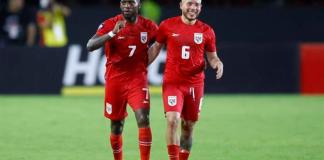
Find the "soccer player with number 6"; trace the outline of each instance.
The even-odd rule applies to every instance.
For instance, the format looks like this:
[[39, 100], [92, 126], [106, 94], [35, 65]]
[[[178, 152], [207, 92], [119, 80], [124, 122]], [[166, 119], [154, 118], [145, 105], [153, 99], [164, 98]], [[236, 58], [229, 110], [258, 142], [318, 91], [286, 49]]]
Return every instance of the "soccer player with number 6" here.
[[122, 13], [103, 22], [99, 27], [95, 35], [87, 42], [87, 49], [91, 51], [95, 50], [105, 45], [105, 54], [107, 58], [105, 78], [106, 79], [105, 90], [104, 116], [110, 119], [111, 125], [110, 141], [114, 157], [115, 160], [123, 160], [122, 145], [122, 133], [125, 120], [127, 115], [126, 108], [127, 103], [130, 105], [135, 114], [137, 122], [138, 128], [140, 156], [142, 160], [150, 160], [150, 153], [152, 137], [149, 121], [150, 103], [147, 77], [148, 53], [149, 44], [155, 39], [156, 32], [158, 28], [154, 22], [146, 19], [139, 15], [140, 0], [120, 0], [120, 6]]
[[[164, 109], [166, 114], [167, 126], [166, 136], [167, 142], [167, 147], [170, 160], [188, 160], [192, 144], [192, 139], [194, 126], [198, 119], [201, 108], [203, 98], [204, 80], [204, 70], [205, 66], [204, 55], [206, 53], [208, 62], [215, 71], [216, 73], [216, 79], [221, 79], [223, 72], [223, 63], [218, 57], [216, 52], [215, 33], [211, 27], [197, 19], [202, 7], [201, 0], [182, 0], [180, 3], [180, 8], [182, 11], [182, 15], [164, 20], [160, 25], [157, 35], [156, 42], [149, 48], [149, 65], [154, 60], [164, 45], [167, 45], [167, 58], [164, 72], [163, 87], [163, 95]], [[181, 132], [180, 141], [177, 133], [178, 125], [181, 120]]]

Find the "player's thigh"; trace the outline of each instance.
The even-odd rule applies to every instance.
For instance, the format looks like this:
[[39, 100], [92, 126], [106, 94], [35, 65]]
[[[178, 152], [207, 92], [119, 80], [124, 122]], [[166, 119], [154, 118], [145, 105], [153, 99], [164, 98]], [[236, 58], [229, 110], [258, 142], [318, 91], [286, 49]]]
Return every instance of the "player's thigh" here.
[[204, 86], [202, 85], [198, 85], [200, 86], [190, 87], [189, 90], [189, 94], [186, 95], [184, 99], [184, 105], [182, 113], [182, 115], [181, 115], [184, 120], [195, 121], [196, 121], [199, 119], [199, 115], [201, 110], [204, 93]]
[[180, 113], [182, 112], [183, 104], [183, 93], [179, 90], [179, 86], [172, 84], [163, 84], [163, 94], [162, 92], [163, 98], [164, 108], [165, 112], [176, 112]]
[[127, 93], [125, 89], [120, 83], [116, 82], [107, 82], [105, 88], [105, 92], [104, 111], [104, 116], [112, 120], [120, 120], [124, 119], [127, 115], [126, 107], [127, 103], [127, 99], [126, 94]]
[[129, 104], [133, 110], [134, 111], [138, 110], [139, 109], [149, 109], [150, 107], [150, 97], [148, 85], [144, 84], [141, 85], [130, 87], [131, 89], [128, 90], [128, 96], [127, 94]]

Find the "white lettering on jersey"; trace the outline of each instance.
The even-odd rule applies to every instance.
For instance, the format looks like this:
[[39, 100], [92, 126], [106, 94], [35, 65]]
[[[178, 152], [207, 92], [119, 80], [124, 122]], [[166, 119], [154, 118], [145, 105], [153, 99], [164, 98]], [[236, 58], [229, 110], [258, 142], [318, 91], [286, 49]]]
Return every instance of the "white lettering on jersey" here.
[[180, 35], [176, 33], [172, 33], [172, 36], [175, 37], [179, 36]]

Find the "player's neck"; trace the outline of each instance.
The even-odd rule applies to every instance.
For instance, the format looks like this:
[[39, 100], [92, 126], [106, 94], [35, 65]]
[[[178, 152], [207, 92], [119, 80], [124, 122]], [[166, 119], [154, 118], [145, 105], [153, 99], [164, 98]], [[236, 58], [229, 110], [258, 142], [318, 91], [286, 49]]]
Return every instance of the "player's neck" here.
[[191, 21], [187, 19], [183, 14], [181, 17], [182, 22], [188, 25], [194, 25], [196, 23], [197, 19], [193, 20], [191, 20]]
[[127, 18], [124, 17], [127, 22], [132, 24], [136, 24], [138, 20], [138, 16], [135, 16]]

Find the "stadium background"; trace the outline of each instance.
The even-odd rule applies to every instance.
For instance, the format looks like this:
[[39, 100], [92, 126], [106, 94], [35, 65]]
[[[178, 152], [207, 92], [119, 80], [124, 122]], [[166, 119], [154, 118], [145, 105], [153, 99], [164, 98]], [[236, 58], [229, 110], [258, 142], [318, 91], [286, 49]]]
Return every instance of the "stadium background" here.
[[[319, 160], [324, 158], [323, 150], [324, 146], [324, 99], [322, 95], [324, 91], [324, 9], [323, 2], [319, 0], [278, 0], [270, 1], [244, 0], [240, 1], [220, 0], [205, 0], [200, 19], [212, 26], [216, 30], [218, 53], [225, 65], [224, 77], [216, 82], [213, 70], [206, 70], [206, 93], [203, 112], [197, 129], [192, 158], [201, 160], [260, 159], [300, 159]], [[108, 122], [102, 117], [103, 97], [103, 77], [105, 61], [102, 48], [89, 55], [85, 48], [85, 44], [103, 20], [119, 13], [118, 1], [110, 0], [97, 0], [91, 1], [81, 0], [61, 1], [60, 2], [71, 8], [72, 14], [66, 18], [68, 42], [66, 46], [58, 48], [48, 48], [35, 45], [31, 47], [21, 46], [0, 46], [0, 151], [1, 159], [107, 159], [112, 159], [108, 144]], [[160, 129], [165, 127], [162, 107], [160, 87], [165, 55], [164, 51], [157, 60], [149, 69], [149, 80], [151, 84], [152, 106], [152, 123], [154, 143], [152, 150], [152, 160], [166, 159], [163, 133]], [[125, 130], [125, 157], [131, 160], [138, 156], [134, 117], [130, 113]], [[179, 14], [178, 2], [169, 0], [156, 1], [161, 8], [161, 20]], [[27, 5], [37, 11], [39, 0], [29, 0]], [[4, 8], [6, 1], [1, 1], [1, 8]]]

